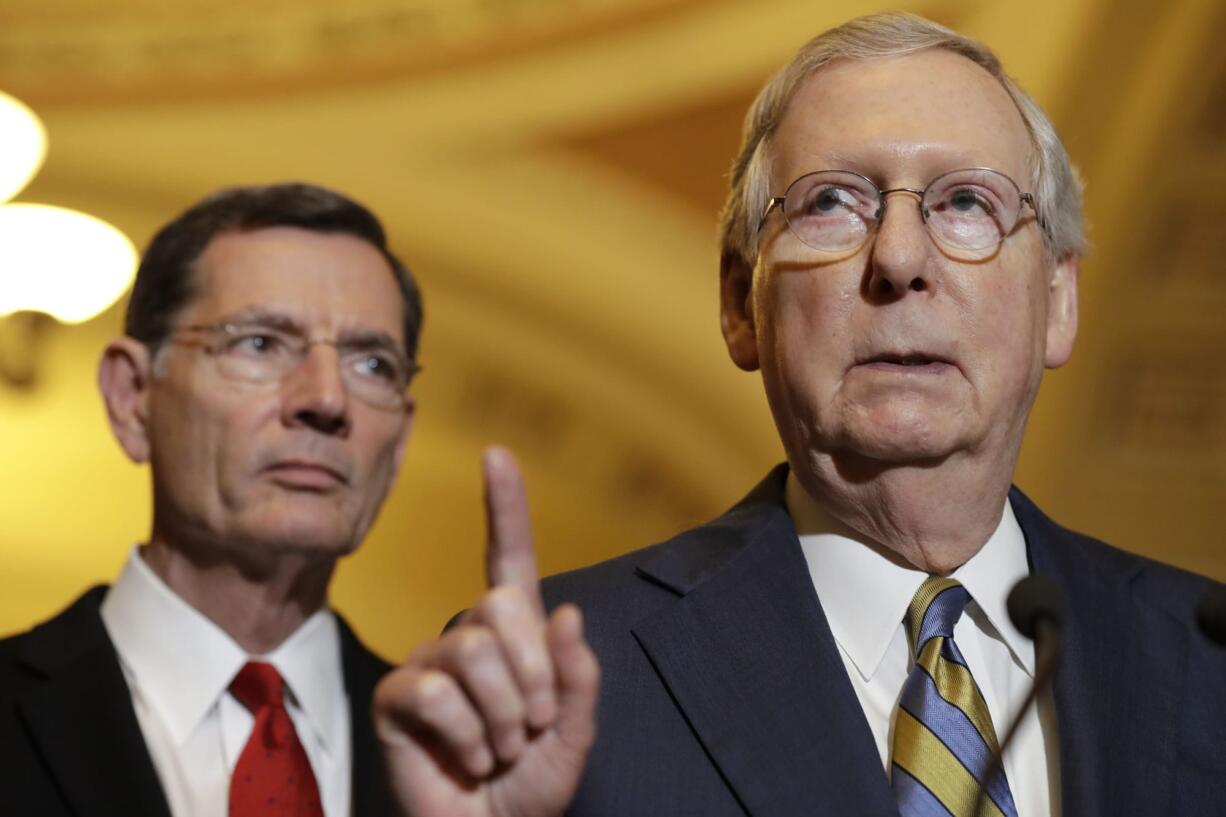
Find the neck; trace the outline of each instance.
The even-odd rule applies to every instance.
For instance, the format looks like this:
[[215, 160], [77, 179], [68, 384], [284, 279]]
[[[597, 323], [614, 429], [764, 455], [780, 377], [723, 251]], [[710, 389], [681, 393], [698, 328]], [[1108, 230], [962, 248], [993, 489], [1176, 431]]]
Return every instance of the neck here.
[[1006, 462], [952, 456], [941, 461], [902, 465], [885, 464], [849, 455], [813, 454], [808, 461], [791, 464], [803, 488], [840, 522], [899, 556], [905, 562], [929, 573], [947, 575], [966, 562], [980, 550], [999, 525], [1017, 454]]
[[224, 555], [209, 554], [173, 545], [155, 532], [151, 542], [140, 549], [140, 556], [173, 592], [220, 627], [249, 654], [260, 655], [270, 652], [282, 643], [313, 614], [324, 606], [334, 562], [280, 555], [261, 564], [235, 561]]

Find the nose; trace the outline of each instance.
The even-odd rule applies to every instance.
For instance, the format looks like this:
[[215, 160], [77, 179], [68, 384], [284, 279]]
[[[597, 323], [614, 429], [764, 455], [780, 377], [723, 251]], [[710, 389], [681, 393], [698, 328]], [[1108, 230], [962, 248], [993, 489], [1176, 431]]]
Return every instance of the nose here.
[[886, 192], [883, 196], [883, 209], [870, 252], [870, 267], [867, 282], [868, 295], [877, 301], [886, 302], [902, 298], [909, 292], [923, 292], [931, 287], [929, 258], [932, 246], [919, 206], [919, 196], [916, 191], [901, 189]]
[[301, 363], [283, 380], [282, 421], [288, 426], [303, 426], [325, 434], [343, 436], [347, 434], [351, 423], [348, 391], [343, 379], [336, 350], [331, 345], [316, 343], [310, 347]]

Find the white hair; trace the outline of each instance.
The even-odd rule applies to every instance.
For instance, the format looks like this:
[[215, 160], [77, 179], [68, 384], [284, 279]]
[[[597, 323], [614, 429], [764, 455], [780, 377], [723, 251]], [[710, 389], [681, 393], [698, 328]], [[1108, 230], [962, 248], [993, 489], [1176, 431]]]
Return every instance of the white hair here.
[[834, 60], [865, 60], [906, 55], [929, 49], [943, 49], [964, 56], [990, 73], [1010, 95], [1027, 128], [1033, 149], [1030, 186], [1048, 257], [1056, 259], [1085, 252], [1086, 243], [1082, 214], [1081, 183], [1050, 120], [1028, 94], [1006, 75], [996, 55], [985, 45], [917, 15], [891, 11], [857, 18], [810, 39], [764, 86], [749, 109], [744, 123], [741, 149], [731, 171], [730, 187], [721, 218], [721, 252], [724, 266], [737, 261], [752, 269], [757, 259], [760, 217], [770, 197], [770, 172], [772, 137], [800, 84]]

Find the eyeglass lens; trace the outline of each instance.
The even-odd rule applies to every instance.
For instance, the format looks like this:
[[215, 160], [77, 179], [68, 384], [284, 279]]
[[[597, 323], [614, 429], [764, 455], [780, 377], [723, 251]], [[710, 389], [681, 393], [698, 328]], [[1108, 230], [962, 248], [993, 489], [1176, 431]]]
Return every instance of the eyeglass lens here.
[[[932, 181], [923, 192], [920, 207], [927, 227], [936, 239], [952, 247], [967, 250], [982, 250], [996, 247], [1014, 227], [1020, 215], [1022, 196], [1015, 183], [1002, 173], [986, 169], [968, 169], [949, 172]], [[884, 212], [884, 203], [879, 190], [870, 180], [849, 171], [821, 171], [800, 177], [787, 190], [783, 209], [789, 227], [799, 240], [813, 248], [826, 251], [850, 250], [859, 247], [877, 227]]]
[[414, 370], [411, 364], [407, 364], [393, 351], [377, 345], [339, 343], [332, 341], [310, 341], [303, 336], [262, 326], [226, 326], [213, 346], [220, 373], [228, 378], [257, 382], [276, 380], [285, 376], [302, 362], [313, 343], [328, 343], [336, 347], [343, 381], [354, 397], [377, 406], [396, 407], [402, 403], [404, 392]]

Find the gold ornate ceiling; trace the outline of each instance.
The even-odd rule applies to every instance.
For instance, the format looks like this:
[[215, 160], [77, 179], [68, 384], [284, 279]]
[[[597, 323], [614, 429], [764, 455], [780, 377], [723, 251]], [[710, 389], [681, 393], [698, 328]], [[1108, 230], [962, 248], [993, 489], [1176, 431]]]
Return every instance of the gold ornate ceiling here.
[[[781, 457], [759, 383], [727, 362], [717, 326], [715, 219], [744, 109], [764, 78], [813, 32], [877, 6], [862, 2], [645, 0], [428, 0], [266, 3], [45, 0], [37, 5], [0, 0], [0, 86], [37, 107], [51, 135], [48, 165], [21, 198], [94, 211], [143, 244], [161, 222], [218, 185], [304, 178], [345, 190], [375, 208], [424, 286], [428, 306], [418, 418], [404, 474], [368, 544], [340, 570], [336, 599], [375, 644], [394, 656], [435, 629], [479, 587], [482, 533], [477, 456], [488, 441], [508, 442], [525, 461], [545, 568], [564, 569], [637, 547], [720, 511]], [[1083, 330], [1073, 364], [1048, 379], [1033, 420], [1018, 482], [1061, 520], [1123, 545], [1226, 578], [1216, 509], [1226, 494], [1226, 345], [1222, 223], [1226, 218], [1226, 67], [1220, 46], [1226, 17], [1215, 0], [1189, 0], [1146, 9], [1120, 0], [988, 2], [897, 3], [985, 39], [1053, 115], [1086, 176], [1095, 250], [1083, 270]], [[0, 441], [10, 466], [0, 478], [0, 569], [10, 579], [0, 602], [0, 631], [24, 626], [54, 610], [88, 582], [107, 580], [148, 526], [147, 474], [125, 462], [110, 438], [92, 382], [97, 353], [122, 322], [117, 308], [84, 326], [48, 332], [41, 387], [30, 392], [0, 391]]]
[[45, 0], [41, 4], [12, 3], [0, 13], [0, 71], [13, 93], [35, 102], [110, 103], [193, 97], [225, 97], [365, 83], [381, 78], [399, 80], [429, 72], [445, 72], [515, 57], [561, 42], [573, 44], [676, 12], [694, 0], [445, 0], [319, 0], [244, 2], [217, 0], [130, 0], [101, 4], [87, 0]]

